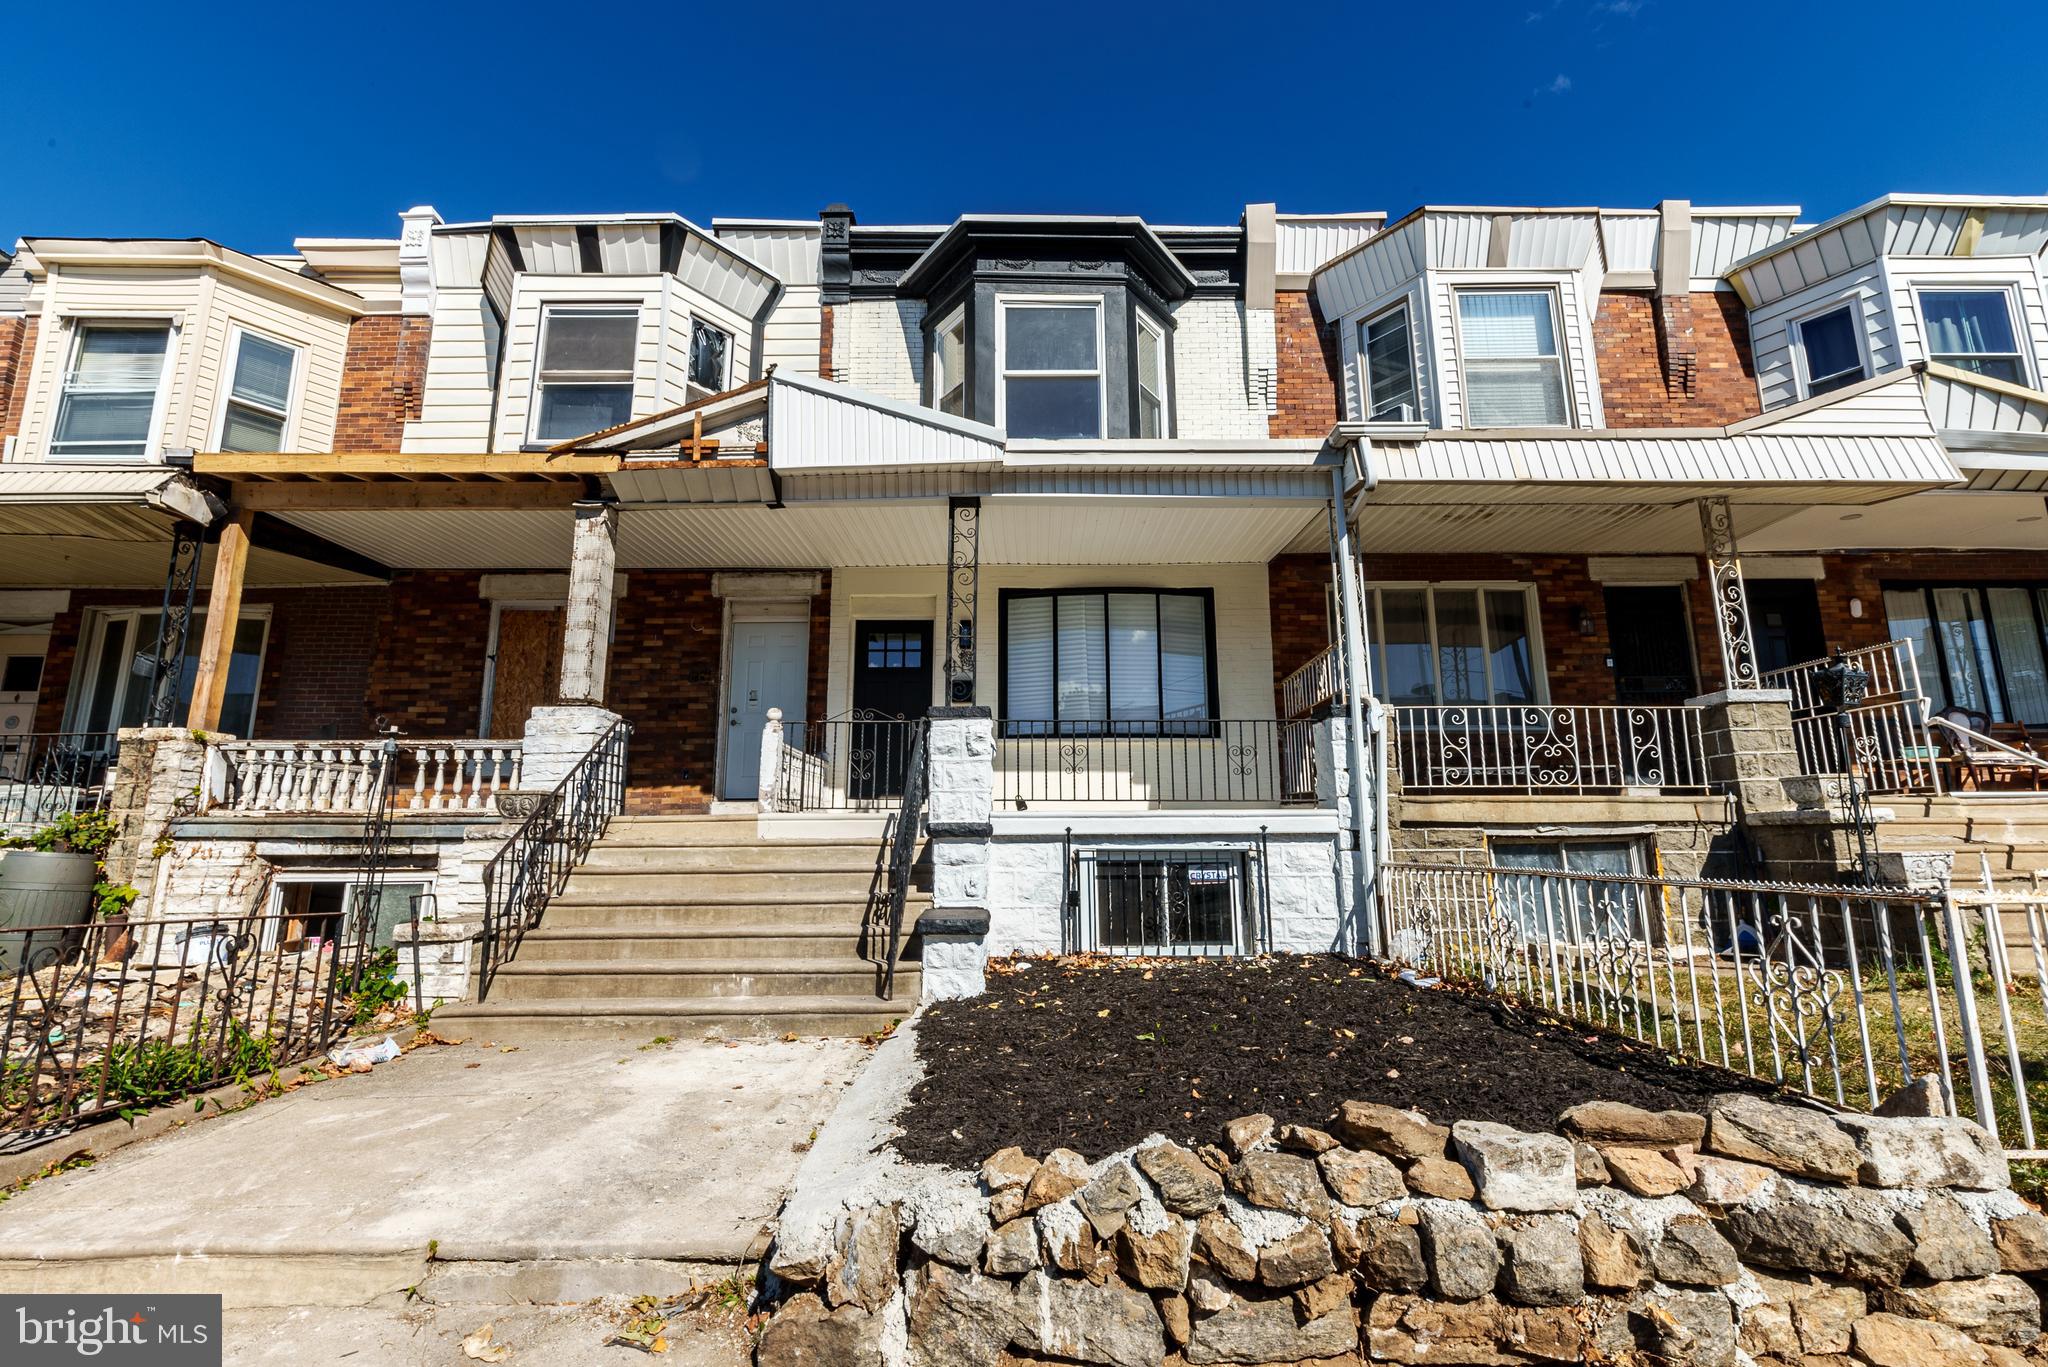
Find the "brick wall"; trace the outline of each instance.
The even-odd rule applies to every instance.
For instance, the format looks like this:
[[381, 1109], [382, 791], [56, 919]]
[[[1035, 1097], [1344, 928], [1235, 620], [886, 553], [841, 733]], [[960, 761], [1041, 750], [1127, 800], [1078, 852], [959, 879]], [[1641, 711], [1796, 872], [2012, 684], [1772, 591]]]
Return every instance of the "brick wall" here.
[[1331, 581], [1329, 556], [1309, 554], [1280, 555], [1268, 564], [1268, 593], [1271, 612], [1272, 650], [1277, 707], [1280, 682], [1330, 645], [1325, 594]]
[[351, 325], [343, 369], [334, 443], [336, 451], [398, 451], [404, 421], [420, 417], [431, 328], [430, 318], [380, 315], [359, 318]]
[[1341, 415], [1341, 354], [1335, 334], [1325, 328], [1311, 292], [1283, 291], [1276, 294], [1275, 321], [1277, 373], [1276, 380], [1276, 408], [1267, 425], [1271, 437], [1319, 437], [1325, 435]]
[[[247, 590], [244, 607], [267, 605], [272, 609], [258, 694], [255, 735], [268, 738], [326, 739], [367, 735], [371, 727], [370, 690], [371, 666], [379, 633], [387, 613], [389, 590], [380, 585]], [[54, 618], [35, 724], [37, 731], [59, 731], [73, 686], [85, 613], [91, 608], [160, 608], [162, 594], [130, 590], [73, 590], [68, 610]], [[202, 590], [197, 606], [203, 609], [206, 595]]]
[[836, 306], [833, 311], [832, 378], [881, 396], [912, 404], [921, 403], [924, 359], [921, 329], [926, 305], [920, 299], [859, 300]]
[[[1884, 643], [1897, 635], [1886, 619], [1883, 595], [1884, 586], [1934, 582], [1975, 583], [2038, 583], [2043, 577], [2043, 556], [2038, 552], [2005, 550], [2001, 551], [1875, 551], [1823, 556], [1826, 577], [1816, 585], [1825, 639], [1831, 648], [1857, 648]], [[1850, 600], [1861, 600], [1861, 618], [1850, 614]]]
[[[1739, 298], [1731, 293], [1700, 293], [1667, 301], [1662, 328], [1659, 324], [1659, 301], [1646, 293], [1603, 292], [1593, 330], [1606, 426], [1616, 428], [1724, 425], [1761, 412], [1745, 316]], [[1672, 352], [1672, 335], [1689, 328], [1692, 379], [1689, 393]]]
[[1245, 314], [1241, 300], [1193, 298], [1183, 302], [1173, 310], [1174, 329], [1172, 341], [1174, 434], [1182, 439], [1263, 438], [1269, 434], [1263, 401], [1253, 404], [1246, 363]]
[[0, 445], [9, 437], [19, 434], [27, 398], [38, 331], [39, 319], [21, 318], [0, 318]]

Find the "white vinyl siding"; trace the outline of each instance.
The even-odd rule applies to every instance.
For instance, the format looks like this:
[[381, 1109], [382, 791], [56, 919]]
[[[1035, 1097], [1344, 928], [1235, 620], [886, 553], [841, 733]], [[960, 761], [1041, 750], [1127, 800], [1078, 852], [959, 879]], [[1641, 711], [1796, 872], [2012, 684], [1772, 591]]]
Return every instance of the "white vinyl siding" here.
[[1751, 336], [1762, 406], [1767, 410], [1807, 398], [1796, 321], [1823, 313], [1842, 303], [1849, 303], [1861, 322], [1860, 335], [1867, 374], [1881, 374], [1902, 364], [1894, 315], [1888, 300], [1884, 263], [1876, 260], [1847, 275], [1829, 280], [1750, 313]]

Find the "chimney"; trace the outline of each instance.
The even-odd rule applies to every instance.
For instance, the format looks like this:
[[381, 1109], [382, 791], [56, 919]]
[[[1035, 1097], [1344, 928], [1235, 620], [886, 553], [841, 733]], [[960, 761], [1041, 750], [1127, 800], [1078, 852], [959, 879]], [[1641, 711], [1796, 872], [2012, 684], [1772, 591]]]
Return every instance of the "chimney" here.
[[820, 262], [821, 302], [827, 305], [846, 303], [850, 298], [851, 269], [850, 260], [850, 230], [855, 221], [854, 212], [843, 203], [833, 203], [820, 212], [821, 227]]
[[1657, 206], [1660, 217], [1655, 292], [1657, 338], [1663, 374], [1668, 395], [1690, 397], [1696, 392], [1697, 358], [1691, 291], [1691, 206], [1688, 200], [1664, 200]]

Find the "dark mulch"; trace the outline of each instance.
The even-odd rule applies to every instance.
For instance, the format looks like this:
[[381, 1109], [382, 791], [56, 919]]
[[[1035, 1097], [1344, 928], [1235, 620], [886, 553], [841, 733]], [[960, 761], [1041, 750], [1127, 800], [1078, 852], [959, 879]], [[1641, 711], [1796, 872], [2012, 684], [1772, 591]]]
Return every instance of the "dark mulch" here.
[[1727, 1071], [1683, 1063], [1629, 1039], [1563, 1023], [1470, 991], [1410, 987], [1353, 958], [1306, 956], [1230, 961], [1023, 960], [993, 966], [987, 995], [928, 1009], [918, 1030], [918, 1054], [927, 1071], [900, 1120], [906, 1131], [894, 1146], [908, 1160], [972, 1167], [1008, 1144], [1039, 1154], [1061, 1145], [1098, 1159], [1157, 1131], [1186, 1143], [1219, 1141], [1226, 1121], [1255, 1111], [1284, 1122], [1326, 1125], [1344, 1099], [1416, 1108], [1439, 1122], [1483, 1118], [1527, 1130], [1552, 1130], [1560, 1110], [1583, 1100], [1608, 1099], [1656, 1109], [1696, 1109], [1718, 1091], [1770, 1089]]

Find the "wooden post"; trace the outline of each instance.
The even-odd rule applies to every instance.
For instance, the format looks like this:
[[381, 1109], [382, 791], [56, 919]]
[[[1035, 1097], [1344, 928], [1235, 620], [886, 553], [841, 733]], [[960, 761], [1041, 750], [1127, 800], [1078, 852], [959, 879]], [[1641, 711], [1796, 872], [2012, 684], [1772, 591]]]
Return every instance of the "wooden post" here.
[[234, 640], [238, 623], [254, 512], [243, 508], [221, 530], [206, 608], [206, 622], [187, 722], [189, 729], [208, 731], [217, 730], [225, 697]]

